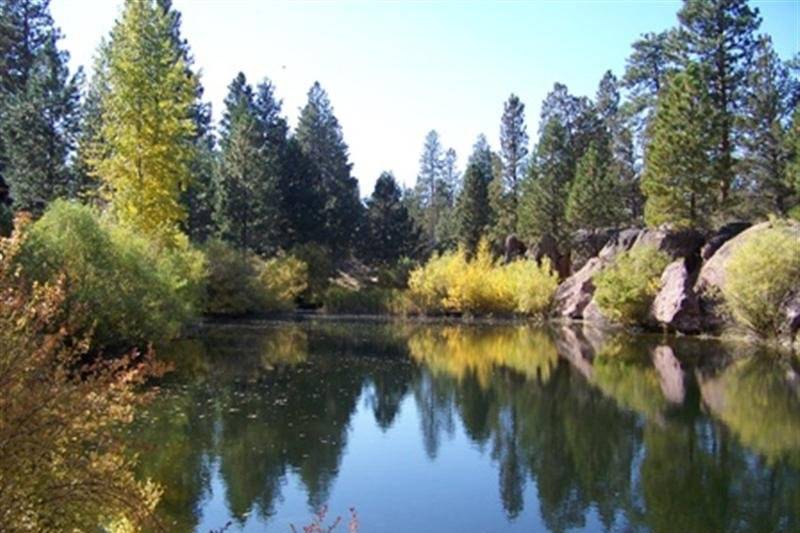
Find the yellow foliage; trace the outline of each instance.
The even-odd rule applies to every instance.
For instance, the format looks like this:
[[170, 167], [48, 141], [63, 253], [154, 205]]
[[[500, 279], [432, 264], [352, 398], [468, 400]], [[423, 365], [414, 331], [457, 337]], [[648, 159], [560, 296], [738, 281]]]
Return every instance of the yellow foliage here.
[[260, 271], [259, 280], [261, 285], [265, 290], [265, 296], [267, 300], [266, 307], [284, 308], [288, 309], [293, 307], [295, 299], [308, 287], [308, 265], [303, 261], [293, 256], [271, 258], [262, 264]]
[[452, 312], [474, 314], [508, 314], [541, 315], [548, 311], [558, 282], [557, 275], [552, 271], [548, 262], [540, 266], [530, 261], [520, 260], [504, 265], [497, 264], [492, 257], [488, 243], [485, 239], [480, 244], [474, 258], [469, 261], [463, 249], [434, 257], [427, 263], [412, 272], [409, 281], [409, 294], [413, 303], [426, 313]]
[[487, 387], [496, 367], [505, 367], [518, 372], [527, 378], [547, 382], [558, 364], [558, 353], [552, 340], [546, 333], [523, 326], [509, 328], [484, 328], [462, 327], [424, 328], [416, 331], [408, 340], [409, 351], [412, 358], [426, 365], [434, 374], [439, 373], [461, 380], [469, 374], [474, 374], [483, 388]]

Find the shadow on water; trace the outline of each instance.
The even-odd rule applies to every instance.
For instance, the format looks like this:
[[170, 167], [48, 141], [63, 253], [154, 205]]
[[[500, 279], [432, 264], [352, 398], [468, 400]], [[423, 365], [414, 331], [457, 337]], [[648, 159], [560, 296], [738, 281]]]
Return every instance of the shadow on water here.
[[460, 502], [461, 481], [453, 479], [452, 501], [431, 501], [427, 525], [433, 530], [449, 530], [451, 513], [489, 517], [496, 506], [502, 519], [491, 530], [579, 528], [670, 531], [800, 530], [800, 366], [796, 359], [761, 353], [733, 353], [720, 343], [690, 339], [665, 339], [655, 336], [611, 336], [583, 327], [408, 325], [314, 322], [213, 326], [198, 339], [178, 342], [161, 352], [177, 369], [162, 381], [160, 399], [140, 418], [130, 438], [141, 453], [141, 475], [154, 479], [166, 489], [159, 510], [175, 531], [201, 530], [233, 520], [234, 526], [258, 530], [285, 526], [291, 502], [301, 495], [309, 515], [340, 492], [359, 508], [363, 529], [408, 530], [407, 517], [382, 500], [413, 500], [421, 488], [400, 475], [379, 490], [364, 491], [347, 471], [348, 447], [370, 450], [370, 467], [399, 460], [359, 440], [406, 437], [420, 452], [420, 460], [407, 459], [403, 469], [432, 471], [446, 477], [451, 460], [464, 473], [490, 466], [495, 481], [482, 490], [497, 497], [466, 507]]

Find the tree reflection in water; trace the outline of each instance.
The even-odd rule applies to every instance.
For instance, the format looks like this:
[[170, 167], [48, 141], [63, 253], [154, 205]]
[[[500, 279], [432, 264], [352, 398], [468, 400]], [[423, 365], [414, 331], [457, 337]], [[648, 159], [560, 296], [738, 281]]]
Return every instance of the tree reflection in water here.
[[[571, 328], [539, 329], [523, 326], [402, 326], [329, 322], [213, 327], [198, 339], [174, 344], [168, 352], [178, 369], [163, 381], [161, 399], [140, 419], [135, 439], [142, 452], [142, 474], [159, 481], [166, 490], [159, 510], [178, 532], [196, 530], [210, 496], [215, 471], [221, 480], [228, 514], [241, 526], [253, 515], [264, 524], [278, 512], [290, 476], [302, 483], [310, 513], [329, 501], [349, 440], [360, 438], [351, 421], [362, 405], [383, 434], [393, 429], [403, 406], [414, 405], [420, 445], [432, 469], [448, 450], [443, 444], [460, 431], [496, 467], [499, 498], [510, 525], [529, 506], [536, 506], [546, 528], [556, 531], [587, 526], [591, 516], [607, 529], [714, 531], [743, 530], [797, 530], [800, 526], [800, 388], [796, 360], [761, 354], [731, 360], [721, 345], [650, 337], [604, 337], [595, 331]], [[393, 497], [413, 496], [414, 487], [395, 487]], [[365, 530], [369, 530], [369, 509], [358, 508]], [[403, 516], [387, 517], [402, 530]]]

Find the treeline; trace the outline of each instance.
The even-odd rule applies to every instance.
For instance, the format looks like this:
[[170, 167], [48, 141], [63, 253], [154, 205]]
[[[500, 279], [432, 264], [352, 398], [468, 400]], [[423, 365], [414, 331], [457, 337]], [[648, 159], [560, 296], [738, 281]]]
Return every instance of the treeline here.
[[484, 237], [498, 250], [507, 236], [515, 233], [528, 243], [547, 236], [567, 250], [575, 231], [639, 224], [703, 227], [734, 218], [757, 218], [773, 212], [785, 216], [800, 199], [798, 56], [787, 62], [778, 57], [768, 36], [759, 33], [761, 16], [743, 0], [686, 0], [674, 28], [637, 39], [621, 78], [606, 71], [593, 98], [571, 94], [566, 85], [557, 82], [542, 104], [535, 144], [530, 144], [523, 102], [513, 93], [503, 106], [497, 151], [480, 135], [462, 173], [455, 150], [445, 148], [435, 130], [426, 136], [415, 187], [404, 191], [390, 172], [382, 173], [370, 198], [361, 201], [342, 131], [327, 94], [316, 82], [292, 132], [268, 78], [253, 84], [240, 72], [232, 82], [216, 129], [186, 40], [181, 34], [181, 17], [168, 0], [127, 0], [121, 18], [99, 48], [90, 82], [67, 68], [68, 54], [59, 48], [60, 34], [49, 13], [48, 0], [6, 0], [0, 8], [0, 49], [3, 75], [0, 84], [0, 188], [3, 223], [8, 231], [12, 209], [40, 214], [55, 197], [76, 198], [110, 208], [120, 220], [158, 238], [185, 234], [198, 244], [214, 237], [265, 257], [311, 243], [340, 258], [354, 255], [371, 264], [390, 264], [405, 256], [421, 257], [461, 245], [471, 254]]

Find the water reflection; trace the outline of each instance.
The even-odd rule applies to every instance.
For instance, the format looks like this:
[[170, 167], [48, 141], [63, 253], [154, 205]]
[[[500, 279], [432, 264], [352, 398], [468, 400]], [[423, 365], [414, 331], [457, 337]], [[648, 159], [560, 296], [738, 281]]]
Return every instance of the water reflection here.
[[[734, 358], [722, 346], [706, 342], [605, 336], [595, 330], [566, 327], [546, 330], [526, 327], [404, 326], [344, 323], [316, 323], [214, 327], [197, 340], [176, 344], [168, 353], [178, 369], [161, 384], [164, 393], [130, 436], [142, 450], [142, 474], [158, 480], [166, 489], [160, 510], [176, 531], [191, 531], [231, 520], [242, 528], [282, 527], [298, 515], [291, 502], [302, 493], [307, 513], [340, 496], [357, 505], [364, 530], [408, 530], [409, 511], [391, 502], [415, 502], [426, 476], [452, 477], [447, 499], [427, 502], [426, 528], [449, 531], [454, 512], [477, 522], [497, 510], [505, 516], [490, 529], [599, 529], [715, 531], [742, 530], [797, 530], [800, 526], [800, 385], [797, 360], [763, 354]], [[487, 468], [493, 469], [495, 497], [466, 506], [459, 500], [467, 489], [458, 477]], [[397, 476], [373, 484], [369, 475], [402, 462]], [[381, 452], [382, 439], [406, 443], [399, 456]]]

